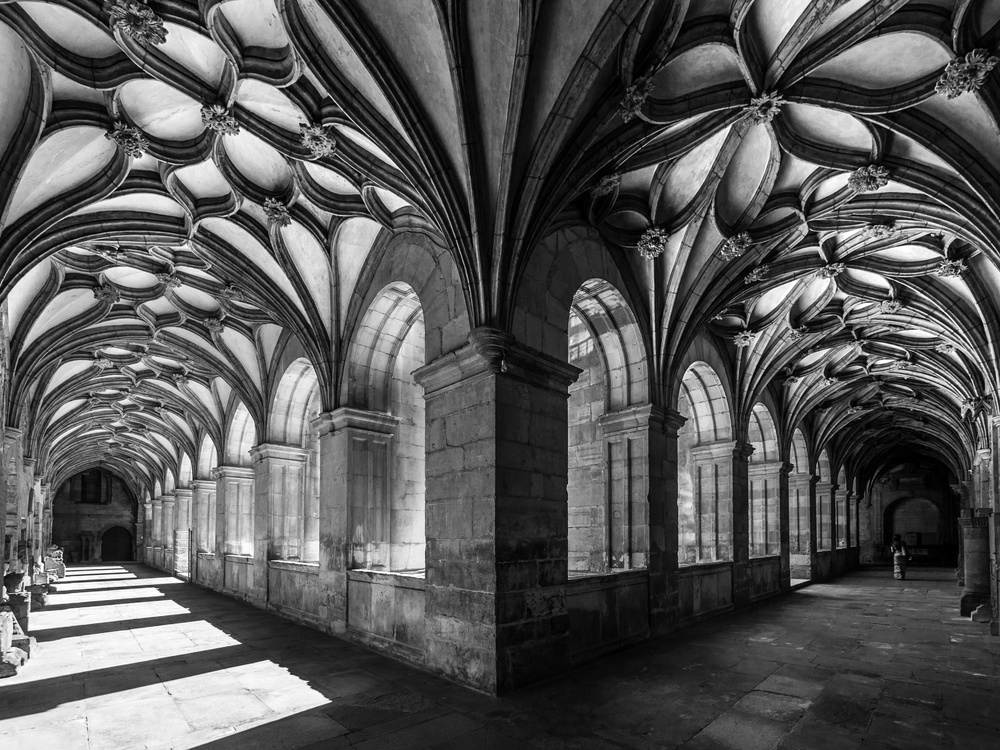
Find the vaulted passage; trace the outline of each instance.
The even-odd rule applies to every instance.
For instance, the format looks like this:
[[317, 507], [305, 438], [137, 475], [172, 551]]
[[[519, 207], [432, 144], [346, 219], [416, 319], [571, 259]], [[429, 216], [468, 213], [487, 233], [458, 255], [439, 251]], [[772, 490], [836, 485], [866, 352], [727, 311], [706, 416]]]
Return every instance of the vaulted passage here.
[[722, 618], [711, 628], [641, 646], [504, 698], [494, 699], [422, 673], [397, 661], [138, 565], [71, 567], [33, 626], [40, 648], [27, 670], [0, 686], [0, 747], [132, 748], [145, 746], [229, 748], [261, 747], [450, 748], [500, 747], [511, 750], [556, 747], [688, 747], [781, 747], [793, 750], [848, 750], [861, 747], [991, 747], [1000, 729], [1000, 644], [980, 625], [954, 614], [951, 571], [925, 567], [902, 586], [885, 569], [856, 573], [831, 584], [820, 584]]
[[900, 583], [931, 565], [953, 570], [952, 611], [1000, 634], [1000, 138], [1000, 0], [405, 0], [28, 1], [0, 2], [0, 509], [3, 518], [2, 671], [29, 670], [22, 655], [64, 565], [130, 560], [490, 694], [509, 693], [643, 642], [714, 632], [716, 619], [872, 564], [895, 565]]

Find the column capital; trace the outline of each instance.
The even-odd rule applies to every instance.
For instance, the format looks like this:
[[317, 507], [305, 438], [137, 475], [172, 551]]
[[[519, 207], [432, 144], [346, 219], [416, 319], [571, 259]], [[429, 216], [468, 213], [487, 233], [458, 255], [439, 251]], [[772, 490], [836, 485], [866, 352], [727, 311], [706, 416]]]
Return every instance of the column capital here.
[[250, 454], [252, 459], [255, 464], [259, 463], [265, 460], [274, 460], [288, 462], [295, 462], [304, 463], [308, 457], [308, 451], [300, 447], [268, 443], [263, 443], [250, 449]]
[[216, 481], [208, 479], [196, 479], [191, 482], [192, 490], [210, 490], [216, 488]]
[[755, 450], [754, 446], [750, 442], [737, 441], [733, 448], [733, 457], [736, 461], [747, 462]]
[[974, 517], [965, 517], [958, 519], [959, 526], [962, 528], [988, 528], [989, 522], [988, 516], [978, 516]]
[[822, 480], [822, 476], [814, 474], [809, 477], [809, 484], [812, 486], [817, 486]]
[[13, 444], [15, 442], [23, 437], [23, 432], [19, 429], [11, 427], [4, 428], [3, 437], [3, 447], [5, 450], [10, 448]]
[[24, 456], [22, 459], [22, 466], [24, 470], [34, 470], [37, 460], [37, 459], [31, 456]]
[[217, 466], [212, 471], [212, 475], [217, 479], [224, 478], [247, 479], [253, 479], [255, 475], [252, 467], [234, 466], [225, 465], [227, 466]]
[[779, 471], [782, 476], [788, 476], [793, 472], [795, 468], [794, 464], [786, 461], [781, 463]]
[[311, 421], [311, 426], [321, 436], [349, 428], [388, 436], [395, 435], [400, 419], [389, 413], [372, 411], [344, 406], [329, 412], [322, 413]]
[[666, 422], [663, 408], [650, 404], [644, 404], [636, 406], [631, 406], [607, 413], [598, 418], [598, 422], [606, 436], [615, 433], [645, 429], [652, 429]]
[[175, 502], [176, 498], [173, 492], [169, 493], [163, 493], [158, 499], [164, 505], [171, 504]]
[[193, 495], [193, 489], [189, 487], [185, 488], [176, 488], [174, 491], [174, 495], [176, 499], [190, 499]]
[[564, 390], [577, 380], [582, 370], [564, 361], [519, 343], [508, 333], [488, 327], [479, 327], [470, 332], [467, 345], [455, 351], [445, 354], [413, 372], [413, 377], [424, 389], [426, 396], [475, 376], [486, 375], [502, 375], [556, 390]]
[[150, 503], [146, 504], [154, 508], [161, 507], [162, 505], [162, 495], [152, 499]]

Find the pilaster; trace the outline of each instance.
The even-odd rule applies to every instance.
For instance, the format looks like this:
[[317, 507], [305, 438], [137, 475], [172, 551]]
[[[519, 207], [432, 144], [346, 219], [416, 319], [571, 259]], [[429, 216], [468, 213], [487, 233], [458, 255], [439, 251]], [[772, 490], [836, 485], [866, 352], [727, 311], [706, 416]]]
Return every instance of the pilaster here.
[[989, 531], [991, 510], [987, 508], [963, 509], [959, 524], [962, 534], [963, 546], [964, 589], [960, 602], [960, 613], [964, 616], [971, 615], [973, 611], [982, 604], [990, 602], [990, 564]]
[[190, 561], [191, 549], [191, 508], [193, 492], [192, 488], [177, 488], [174, 493], [175, 497], [175, 526], [173, 547], [174, 553], [173, 574], [185, 580], [190, 579], [191, 569]]
[[733, 449], [732, 460], [732, 529], [733, 547], [732, 551], [733, 569], [733, 601], [736, 606], [747, 605], [751, 599], [751, 585], [749, 563], [750, 551], [749, 502], [749, 458], [755, 449], [751, 443], [737, 442]]
[[778, 478], [779, 482], [778, 488], [779, 534], [780, 575], [779, 586], [782, 591], [788, 590], [790, 586], [791, 573], [790, 560], [791, 551], [790, 528], [790, 489], [789, 476], [796, 466], [788, 461], [780, 463]]

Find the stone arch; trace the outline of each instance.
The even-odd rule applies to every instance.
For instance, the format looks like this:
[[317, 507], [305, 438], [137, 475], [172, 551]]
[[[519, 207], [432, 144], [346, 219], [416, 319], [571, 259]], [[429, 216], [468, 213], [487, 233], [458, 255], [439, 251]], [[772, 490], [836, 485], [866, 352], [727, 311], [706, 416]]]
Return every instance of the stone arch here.
[[894, 534], [899, 534], [908, 545], [921, 547], [938, 545], [947, 538], [943, 525], [946, 521], [946, 514], [939, 504], [932, 499], [918, 496], [907, 496], [896, 499], [883, 509], [883, 544], [888, 546]]
[[590, 228], [574, 227], [559, 229], [543, 238], [533, 250], [519, 281], [509, 318], [509, 330], [518, 341], [560, 360], [567, 355], [568, 321], [566, 313], [575, 303], [578, 291], [594, 279], [599, 279], [614, 289], [623, 302], [622, 308], [632, 312], [635, 322], [635, 338], [642, 342], [642, 362], [648, 361], [648, 329], [640, 321], [647, 321], [645, 303], [630, 272], [623, 273], [599, 233]]
[[752, 556], [765, 556], [780, 553], [780, 532], [779, 484], [781, 466], [778, 435], [775, 423], [768, 408], [759, 401], [752, 406], [748, 427], [748, 440], [755, 450], [750, 454], [748, 467], [749, 493], [748, 504], [750, 539], [750, 552]]
[[[458, 269], [449, 251], [425, 235], [408, 232], [398, 232], [374, 248], [367, 258], [347, 307], [345, 315], [345, 340], [354, 341], [358, 338], [356, 330], [376, 299], [391, 285], [404, 285], [417, 297], [424, 319], [425, 362], [430, 362], [442, 355], [466, 346], [471, 328], [469, 309]], [[346, 392], [349, 383], [341, 382], [341, 403], [347, 403]], [[349, 366], [349, 355], [345, 364]]]
[[[568, 312], [568, 362], [581, 370], [581, 376], [569, 387], [568, 414], [568, 535], [569, 571], [576, 576], [632, 567], [645, 556], [646, 549], [633, 549], [631, 532], [634, 498], [626, 494], [622, 485], [632, 488], [636, 481], [641, 483], [644, 473], [635, 471], [634, 462], [624, 461], [622, 449], [639, 438], [623, 435], [620, 418], [633, 407], [649, 402], [648, 369], [641, 334], [636, 317], [619, 291], [605, 280], [587, 279], [576, 292]], [[626, 480], [611, 484], [612, 474]]]
[[114, 525], [104, 531], [100, 537], [100, 559], [105, 562], [125, 562], [135, 560], [133, 532], [121, 525]]
[[789, 477], [789, 532], [791, 553], [805, 555], [805, 560], [801, 562], [799, 574], [795, 575], [793, 570], [793, 577], [809, 578], [810, 522], [810, 511], [809, 472], [810, 460], [805, 436], [799, 427], [793, 431], [789, 447], [789, 461], [793, 467]]
[[208, 480], [212, 478], [212, 471], [218, 464], [218, 456], [216, 446], [210, 435], [206, 434], [203, 438], [199, 448], [196, 478], [200, 480]]
[[312, 365], [304, 358], [298, 358], [288, 365], [278, 382], [269, 411], [269, 441], [286, 445], [292, 445], [305, 448], [310, 439], [312, 429], [309, 422], [318, 415], [320, 407], [318, 378]]
[[731, 492], [733, 451], [731, 406], [721, 379], [716, 371], [707, 362], [697, 361], [688, 366], [681, 379], [676, 409], [686, 421], [678, 432], [678, 557], [680, 565], [731, 559], [733, 542]]
[[192, 463], [190, 458], [186, 452], [182, 454], [178, 472], [178, 488], [186, 488], [190, 487], [191, 482], [194, 477]]
[[427, 363], [431, 337], [426, 328], [422, 299], [413, 287], [403, 281], [393, 281], [384, 286], [373, 299], [361, 318], [349, 346], [346, 367], [346, 405], [364, 413], [376, 413], [381, 430], [391, 431], [391, 439], [379, 443], [378, 451], [385, 451], [388, 476], [372, 478], [387, 491], [388, 503], [380, 502], [377, 497], [353, 499], [352, 516], [363, 521], [353, 523], [352, 558], [354, 566], [417, 573], [425, 569], [425, 500], [426, 420], [423, 388], [417, 384], [412, 372]]
[[247, 467], [251, 466], [250, 450], [256, 445], [256, 424], [249, 410], [241, 400], [233, 410], [226, 436], [225, 455], [225, 465]]
[[174, 473], [170, 468], [164, 470], [163, 494], [168, 494], [173, 492], [177, 486]]

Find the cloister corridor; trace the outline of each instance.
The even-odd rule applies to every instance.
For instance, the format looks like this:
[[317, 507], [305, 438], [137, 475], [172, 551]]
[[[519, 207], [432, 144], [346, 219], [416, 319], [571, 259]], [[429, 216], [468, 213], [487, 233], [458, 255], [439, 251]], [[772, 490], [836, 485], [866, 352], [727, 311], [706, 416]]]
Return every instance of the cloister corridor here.
[[501, 698], [484, 696], [383, 656], [137, 564], [71, 567], [47, 607], [31, 616], [39, 647], [31, 667], [0, 685], [0, 746], [3, 750], [102, 748], [439, 748], [684, 748], [795, 749], [993, 747], [1000, 730], [1000, 644], [980, 625], [956, 614], [954, 574], [943, 569], [915, 568], [906, 582], [894, 581], [886, 569], [869, 568], [829, 583], [816, 584], [623, 652]]

